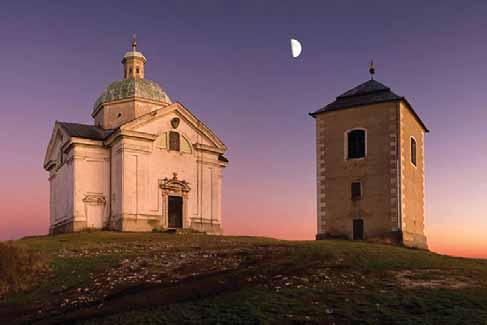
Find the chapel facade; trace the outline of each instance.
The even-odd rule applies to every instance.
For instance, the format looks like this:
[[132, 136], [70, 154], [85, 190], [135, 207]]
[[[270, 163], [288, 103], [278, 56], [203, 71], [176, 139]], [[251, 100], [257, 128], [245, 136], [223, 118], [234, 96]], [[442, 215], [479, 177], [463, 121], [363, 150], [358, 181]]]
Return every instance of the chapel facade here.
[[50, 233], [74, 232], [86, 229], [104, 229], [120, 231], [149, 231], [167, 229], [187, 228], [212, 234], [222, 234], [222, 173], [228, 162], [224, 155], [227, 149], [223, 142], [200, 120], [179, 102], [172, 102], [164, 90], [155, 82], [145, 78], [146, 57], [137, 50], [135, 40], [123, 59], [123, 79], [111, 83], [96, 101], [91, 115], [94, 120], [93, 125], [70, 123], [56, 121], [48, 146], [43, 166], [49, 172], [50, 194]]
[[335, 101], [310, 114], [316, 120], [317, 182], [317, 239], [342, 238], [361, 240], [375, 240], [383, 242], [396, 243], [411, 247], [427, 249], [427, 242], [424, 231], [424, 190], [425, 186], [424, 165], [424, 134], [429, 131], [406, 99], [393, 93], [390, 88], [372, 79], [361, 84], [337, 97]]

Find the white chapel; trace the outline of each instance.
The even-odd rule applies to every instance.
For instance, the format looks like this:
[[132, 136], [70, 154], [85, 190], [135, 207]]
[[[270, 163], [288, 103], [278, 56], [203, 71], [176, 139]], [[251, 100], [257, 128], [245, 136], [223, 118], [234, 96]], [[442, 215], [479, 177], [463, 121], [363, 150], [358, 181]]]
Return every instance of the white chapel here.
[[50, 234], [72, 232], [87, 229], [104, 229], [120, 231], [147, 231], [182, 228], [188, 228], [213, 234], [222, 234], [221, 202], [222, 198], [222, 172], [229, 162], [224, 155], [227, 149], [223, 142], [201, 121], [180, 103], [171, 101], [163, 89], [155, 82], [144, 78], [146, 58], [137, 48], [134, 39], [131, 50], [125, 54], [122, 61], [124, 78], [110, 84], [95, 102], [92, 113], [94, 125], [60, 122], [56, 121], [47, 149], [43, 166], [49, 172], [50, 192]]

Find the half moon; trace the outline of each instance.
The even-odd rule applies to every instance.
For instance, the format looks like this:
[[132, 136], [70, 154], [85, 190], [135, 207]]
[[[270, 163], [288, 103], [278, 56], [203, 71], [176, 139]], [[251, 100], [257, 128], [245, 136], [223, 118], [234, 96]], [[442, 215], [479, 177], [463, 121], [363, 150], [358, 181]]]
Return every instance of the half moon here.
[[298, 40], [294, 39], [290, 39], [291, 51], [293, 58], [296, 58], [301, 54], [302, 50], [302, 46], [300, 42]]

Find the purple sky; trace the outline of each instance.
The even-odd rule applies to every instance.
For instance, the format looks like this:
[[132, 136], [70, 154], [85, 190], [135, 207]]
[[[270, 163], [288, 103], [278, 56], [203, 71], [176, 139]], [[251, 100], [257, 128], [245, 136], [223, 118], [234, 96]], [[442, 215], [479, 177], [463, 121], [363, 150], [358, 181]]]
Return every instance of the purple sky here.
[[[173, 100], [181, 101], [218, 134], [229, 148], [230, 166], [224, 172], [224, 228], [228, 234], [268, 235], [283, 238], [313, 238], [315, 231], [315, 185], [314, 121], [306, 114], [332, 101], [334, 97], [368, 79], [367, 64], [371, 58], [376, 64], [376, 78], [407, 98], [432, 132], [426, 135], [426, 230], [432, 250], [458, 255], [487, 257], [487, 213], [483, 203], [487, 201], [487, 111], [485, 107], [487, 100], [487, 2], [465, 4], [459, 1], [366, 1], [180, 1], [85, 1], [76, 3], [63, 1], [11, 1], [3, 3], [0, 11], [1, 71], [2, 126], [0, 130], [0, 148], [3, 158], [0, 164], [0, 239], [10, 239], [25, 235], [45, 233], [48, 226], [48, 175], [42, 168], [42, 161], [54, 120], [92, 123], [90, 115], [93, 102], [111, 81], [122, 78], [121, 58], [130, 45], [131, 33], [137, 33], [138, 47], [148, 59], [146, 78], [159, 82]], [[291, 58], [289, 44], [291, 35], [303, 43], [303, 54], [296, 60]]]

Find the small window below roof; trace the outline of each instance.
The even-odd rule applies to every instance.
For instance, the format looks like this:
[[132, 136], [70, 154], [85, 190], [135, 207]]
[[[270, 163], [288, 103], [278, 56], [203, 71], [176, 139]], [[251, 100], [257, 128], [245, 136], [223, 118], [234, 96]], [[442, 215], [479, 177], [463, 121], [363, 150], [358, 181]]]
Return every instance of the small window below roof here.
[[356, 182], [352, 182], [351, 185], [351, 199], [355, 201], [356, 200], [360, 200], [362, 197], [361, 184], [362, 183], [358, 181]]
[[416, 145], [416, 141], [412, 136], [410, 139], [410, 144], [411, 158], [411, 162], [415, 167], [417, 164], [417, 154]]

